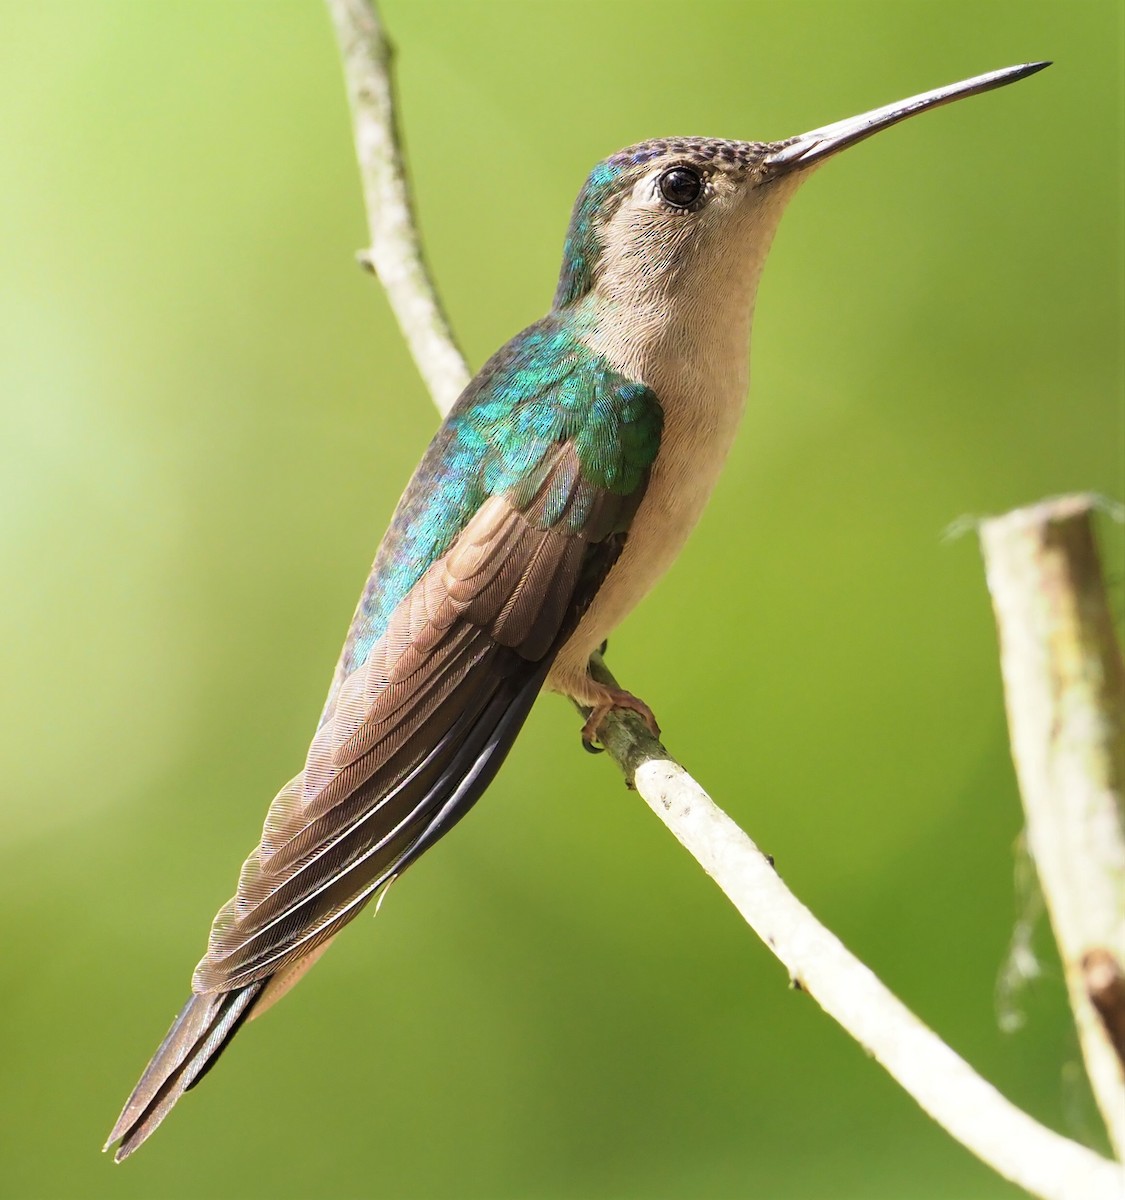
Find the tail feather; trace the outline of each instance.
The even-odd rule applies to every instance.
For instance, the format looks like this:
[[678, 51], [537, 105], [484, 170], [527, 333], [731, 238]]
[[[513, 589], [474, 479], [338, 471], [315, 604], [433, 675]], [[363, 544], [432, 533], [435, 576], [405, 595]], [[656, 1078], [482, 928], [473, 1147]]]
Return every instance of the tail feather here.
[[277, 972], [222, 990], [194, 993], [183, 1007], [131, 1095], [104, 1148], [120, 1140], [114, 1161], [122, 1162], [149, 1138], [180, 1098], [205, 1075], [245, 1020], [257, 1014], [278, 999], [321, 953], [335, 932], [381, 889], [445, 833], [471, 808], [497, 772], [541, 687], [550, 661], [535, 665], [526, 677], [507, 685], [461, 733], [449, 762], [443, 765], [439, 777], [428, 787], [424, 804], [420, 806], [421, 828], [414, 828], [385, 873], [357, 893], [345, 907], [322, 925], [322, 939], [312, 950]]
[[105, 1145], [107, 1151], [114, 1142], [121, 1142], [114, 1156], [117, 1162], [123, 1161], [151, 1135], [185, 1091], [193, 1087], [214, 1064], [231, 1038], [251, 1012], [255, 1002], [268, 980], [263, 980], [228, 992], [192, 995], [181, 1010], [126, 1104]]

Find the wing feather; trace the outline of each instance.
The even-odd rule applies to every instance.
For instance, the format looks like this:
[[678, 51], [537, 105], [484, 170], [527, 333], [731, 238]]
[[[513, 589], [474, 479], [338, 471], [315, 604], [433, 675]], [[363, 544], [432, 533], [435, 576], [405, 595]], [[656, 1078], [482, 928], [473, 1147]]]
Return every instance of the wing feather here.
[[[338, 677], [303, 770], [281, 789], [268, 811], [260, 843], [243, 864], [236, 894], [214, 919], [205, 956], [195, 971], [192, 995], [148, 1066], [111, 1134], [121, 1160], [147, 1139], [181, 1095], [205, 1075], [242, 1022], [283, 994], [346, 923], [464, 815], [493, 778], [541, 688], [555, 656], [618, 555], [645, 481], [624, 496], [585, 480], [574, 441], [560, 441], [518, 487], [486, 499], [447, 549], [400, 598], [369, 653], [342, 681]], [[355, 661], [350, 638], [344, 661]]]
[[[564, 518], [577, 499], [596, 510], [600, 498], [579, 496], [584, 486], [574, 447], [562, 444], [548, 462], [532, 495], [521, 505], [508, 494], [493, 497], [480, 508], [445, 555], [431, 565], [399, 605], [366, 661], [340, 687], [334, 708], [311, 745], [304, 771], [282, 789], [269, 812], [261, 844], [245, 862], [236, 895], [215, 920], [207, 951], [192, 981], [196, 992], [226, 990], [266, 978], [314, 949], [422, 851], [448, 819], [436, 820], [453, 803], [470, 805], [476, 797], [477, 762], [501, 729], [511, 726], [510, 710], [526, 711], [525, 689], [541, 684], [552, 648], [573, 618], [582, 569], [592, 547], [586, 525], [570, 527]], [[559, 520], [546, 526], [541, 517], [548, 511]]]

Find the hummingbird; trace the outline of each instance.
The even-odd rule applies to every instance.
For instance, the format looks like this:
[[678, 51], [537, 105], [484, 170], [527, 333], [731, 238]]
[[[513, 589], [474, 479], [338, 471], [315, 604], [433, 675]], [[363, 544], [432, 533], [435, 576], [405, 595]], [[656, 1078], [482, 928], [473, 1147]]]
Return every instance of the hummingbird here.
[[633, 710], [658, 735], [652, 709], [632, 693], [593, 680], [590, 656], [674, 561], [705, 506], [734, 438], [747, 394], [750, 331], [760, 274], [780, 217], [801, 182], [834, 154], [915, 114], [1025, 78], [1050, 64], [1037, 61], [988, 73], [775, 142], [670, 136], [630, 146], [595, 165], [578, 196], [566, 235], [560, 276], [550, 312], [504, 345], [470, 382], [440, 427], [398, 503], [358, 603], [303, 770], [280, 790], [266, 814], [261, 840], [242, 866], [235, 896], [217, 914], [188, 999], [136, 1085], [106, 1144], [121, 1162], [149, 1137], [184, 1093], [200, 1081], [242, 1026], [281, 998], [328, 947], [338, 932], [466, 814], [491, 782], [542, 689], [563, 693], [588, 711], [582, 742], [595, 749], [603, 721], [615, 709]]

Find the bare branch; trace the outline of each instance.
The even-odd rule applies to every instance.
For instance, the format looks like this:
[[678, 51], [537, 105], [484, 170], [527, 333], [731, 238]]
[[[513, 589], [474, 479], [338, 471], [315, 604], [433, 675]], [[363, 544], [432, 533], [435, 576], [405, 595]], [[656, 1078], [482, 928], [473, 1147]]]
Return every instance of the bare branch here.
[[[862, 1045], [947, 1132], [1004, 1177], [1040, 1197], [1120, 1197], [1125, 1177], [1116, 1165], [1042, 1126], [1003, 1097], [901, 1003], [791, 892], [774, 870], [772, 862], [649, 733], [641, 718], [626, 712], [603, 724], [604, 745], [639, 794], [724, 892], [758, 936], [788, 969], [790, 978]], [[595, 676], [614, 686], [614, 677], [595, 659]]]
[[1125, 1072], [1115, 1041], [1123, 1036], [1121, 965], [1125, 963], [1125, 675], [1102, 580], [1091, 521], [1093, 499], [1070, 495], [982, 522], [981, 539], [998, 630], [1012, 748], [1027, 820], [1028, 845], [1040, 879], [1059, 949], [1090, 1081], [1118, 1155], [1125, 1156]]
[[[1000, 1174], [1046, 1200], [1119, 1200], [1125, 1178], [1117, 1165], [1043, 1127], [1007, 1101], [918, 1020], [798, 901], [773, 870], [771, 863], [631, 713], [613, 713], [601, 726], [602, 741], [630, 784], [715, 881], [800, 986], [872, 1054], [949, 1133]], [[355, 116], [357, 144], [372, 226], [372, 248], [402, 236], [415, 268], [394, 282], [405, 292], [416, 288], [426, 296], [395, 308], [426, 383], [433, 374], [424, 358], [428, 338], [445, 335], [441, 359], [460, 358], [443, 322], [437, 326], [430, 315], [419, 317], [425, 337], [408, 327], [410, 313], [441, 314], [419, 253], [416, 232], [401, 225], [410, 220], [395, 129], [385, 39], [369, 0], [326, 0], [335, 21]], [[381, 192], [369, 180], [370, 147], [377, 148], [375, 174], [391, 162], [399, 180], [397, 224], [385, 224], [378, 211]], [[597, 656], [591, 667], [603, 680], [613, 680]], [[449, 411], [445, 391], [434, 394], [440, 412]], [[397, 252], [385, 250], [393, 263]]]
[[374, 5], [365, 0], [326, 0], [338, 39], [353, 122], [356, 149], [370, 233], [370, 248], [359, 255], [361, 262], [376, 273], [385, 290], [411, 354], [440, 414], [444, 417], [469, 380], [469, 369], [457, 346], [425, 265], [414, 217], [397, 124], [392, 68], [392, 49]]

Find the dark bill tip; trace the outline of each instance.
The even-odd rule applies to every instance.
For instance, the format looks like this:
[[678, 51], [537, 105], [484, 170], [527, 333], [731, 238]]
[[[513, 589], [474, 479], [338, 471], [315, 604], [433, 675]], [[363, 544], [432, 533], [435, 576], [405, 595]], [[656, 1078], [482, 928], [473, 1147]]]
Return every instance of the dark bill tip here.
[[998, 88], [1028, 77], [1052, 65], [1048, 60], [1009, 67], [984, 74], [912, 97], [772, 144], [762, 164], [778, 174], [820, 162], [831, 155], [907, 118], [951, 102]]

